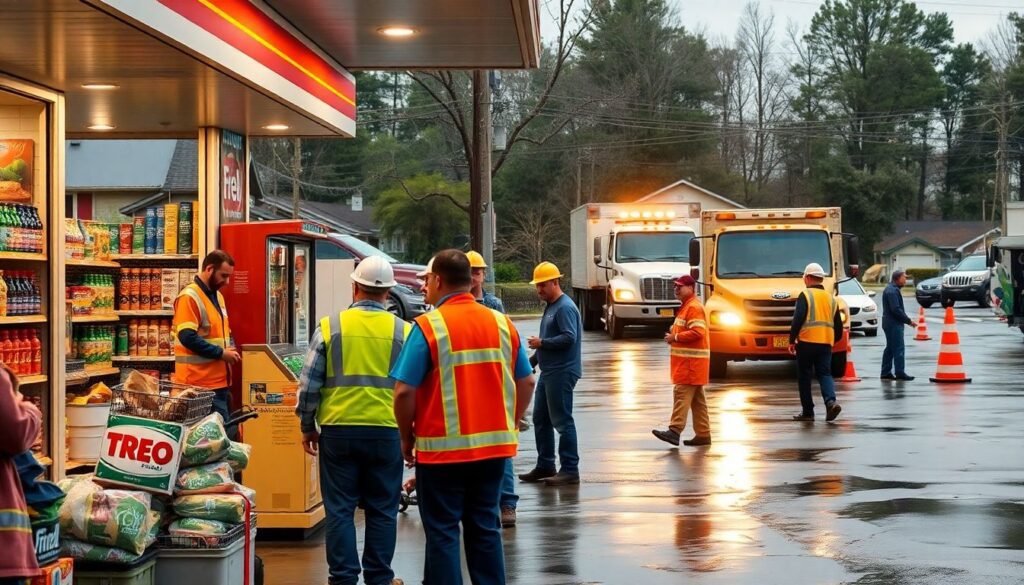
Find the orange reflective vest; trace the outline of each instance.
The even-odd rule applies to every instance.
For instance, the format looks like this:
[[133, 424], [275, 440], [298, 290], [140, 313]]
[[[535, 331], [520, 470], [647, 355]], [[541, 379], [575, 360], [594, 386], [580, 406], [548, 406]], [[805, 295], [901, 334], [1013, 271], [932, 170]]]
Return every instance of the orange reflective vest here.
[[437, 309], [415, 319], [429, 346], [433, 366], [418, 391], [415, 426], [417, 461], [424, 464], [457, 463], [515, 456], [518, 443], [514, 368], [520, 345], [519, 335], [507, 317], [476, 302], [470, 293], [452, 296]]
[[835, 296], [826, 290], [815, 288], [808, 288], [800, 293], [806, 297], [808, 308], [806, 318], [799, 332], [798, 340], [802, 342], [828, 345], [832, 346], [835, 342], [834, 333], [834, 319], [838, 306]]
[[670, 361], [673, 384], [698, 385], [706, 385], [709, 380], [710, 348], [708, 330], [703, 305], [697, 297], [693, 296], [682, 305], [670, 330], [675, 340], [670, 346]]
[[205, 341], [222, 348], [227, 347], [230, 334], [227, 312], [224, 297], [217, 291], [217, 298], [222, 310], [218, 310], [197, 283], [193, 282], [183, 289], [175, 299], [173, 327], [175, 362], [174, 380], [179, 383], [212, 389], [224, 388], [230, 385], [229, 366], [221, 360], [199, 356], [180, 343], [178, 336], [180, 332], [186, 330], [195, 330]]

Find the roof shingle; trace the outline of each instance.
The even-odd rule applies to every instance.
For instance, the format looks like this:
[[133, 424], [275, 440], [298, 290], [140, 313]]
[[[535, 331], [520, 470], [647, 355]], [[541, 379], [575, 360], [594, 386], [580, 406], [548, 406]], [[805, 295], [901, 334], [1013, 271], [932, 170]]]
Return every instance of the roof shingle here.
[[973, 240], [982, 236], [996, 227], [993, 223], [981, 221], [905, 221], [896, 223], [892, 234], [874, 246], [874, 251], [884, 253], [892, 250], [914, 239], [918, 239], [938, 248], [954, 250]]

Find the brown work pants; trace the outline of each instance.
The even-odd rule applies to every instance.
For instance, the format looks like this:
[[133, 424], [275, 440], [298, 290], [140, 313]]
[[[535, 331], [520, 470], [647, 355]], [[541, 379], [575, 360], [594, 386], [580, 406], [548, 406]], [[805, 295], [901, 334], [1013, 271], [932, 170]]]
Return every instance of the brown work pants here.
[[710, 423], [707, 402], [703, 386], [679, 384], [674, 386], [674, 402], [670, 425], [670, 429], [680, 435], [686, 427], [688, 413], [692, 407], [693, 415], [693, 425], [696, 436], [707, 437], [711, 435]]

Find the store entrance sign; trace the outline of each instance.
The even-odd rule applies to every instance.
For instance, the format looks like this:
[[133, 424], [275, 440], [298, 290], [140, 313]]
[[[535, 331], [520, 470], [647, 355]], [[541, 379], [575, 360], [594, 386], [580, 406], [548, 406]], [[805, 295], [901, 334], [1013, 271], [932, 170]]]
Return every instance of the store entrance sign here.
[[107, 482], [165, 494], [172, 493], [175, 479], [179, 468], [181, 445], [185, 430], [184, 425], [122, 415], [110, 415], [101, 444], [100, 459], [96, 468], [96, 477]]
[[247, 203], [247, 192], [245, 182], [246, 177], [245, 140], [241, 135], [227, 130], [222, 130], [220, 159], [221, 157], [221, 224], [245, 222], [245, 210]]

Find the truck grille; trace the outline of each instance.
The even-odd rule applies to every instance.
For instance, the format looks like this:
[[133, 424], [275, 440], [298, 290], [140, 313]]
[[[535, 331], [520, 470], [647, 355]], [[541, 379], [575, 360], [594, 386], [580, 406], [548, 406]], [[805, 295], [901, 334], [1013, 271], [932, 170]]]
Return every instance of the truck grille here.
[[958, 276], [954, 275], [948, 277], [945, 284], [952, 286], [967, 286], [971, 284], [971, 276]]
[[777, 301], [773, 300], [745, 300], [744, 306], [750, 328], [755, 331], [775, 331], [788, 330], [791, 326], [795, 310], [796, 300], [790, 300]]
[[662, 301], [675, 300], [673, 285], [673, 279], [669, 278], [651, 277], [641, 278], [641, 295], [644, 300], [655, 301]]

